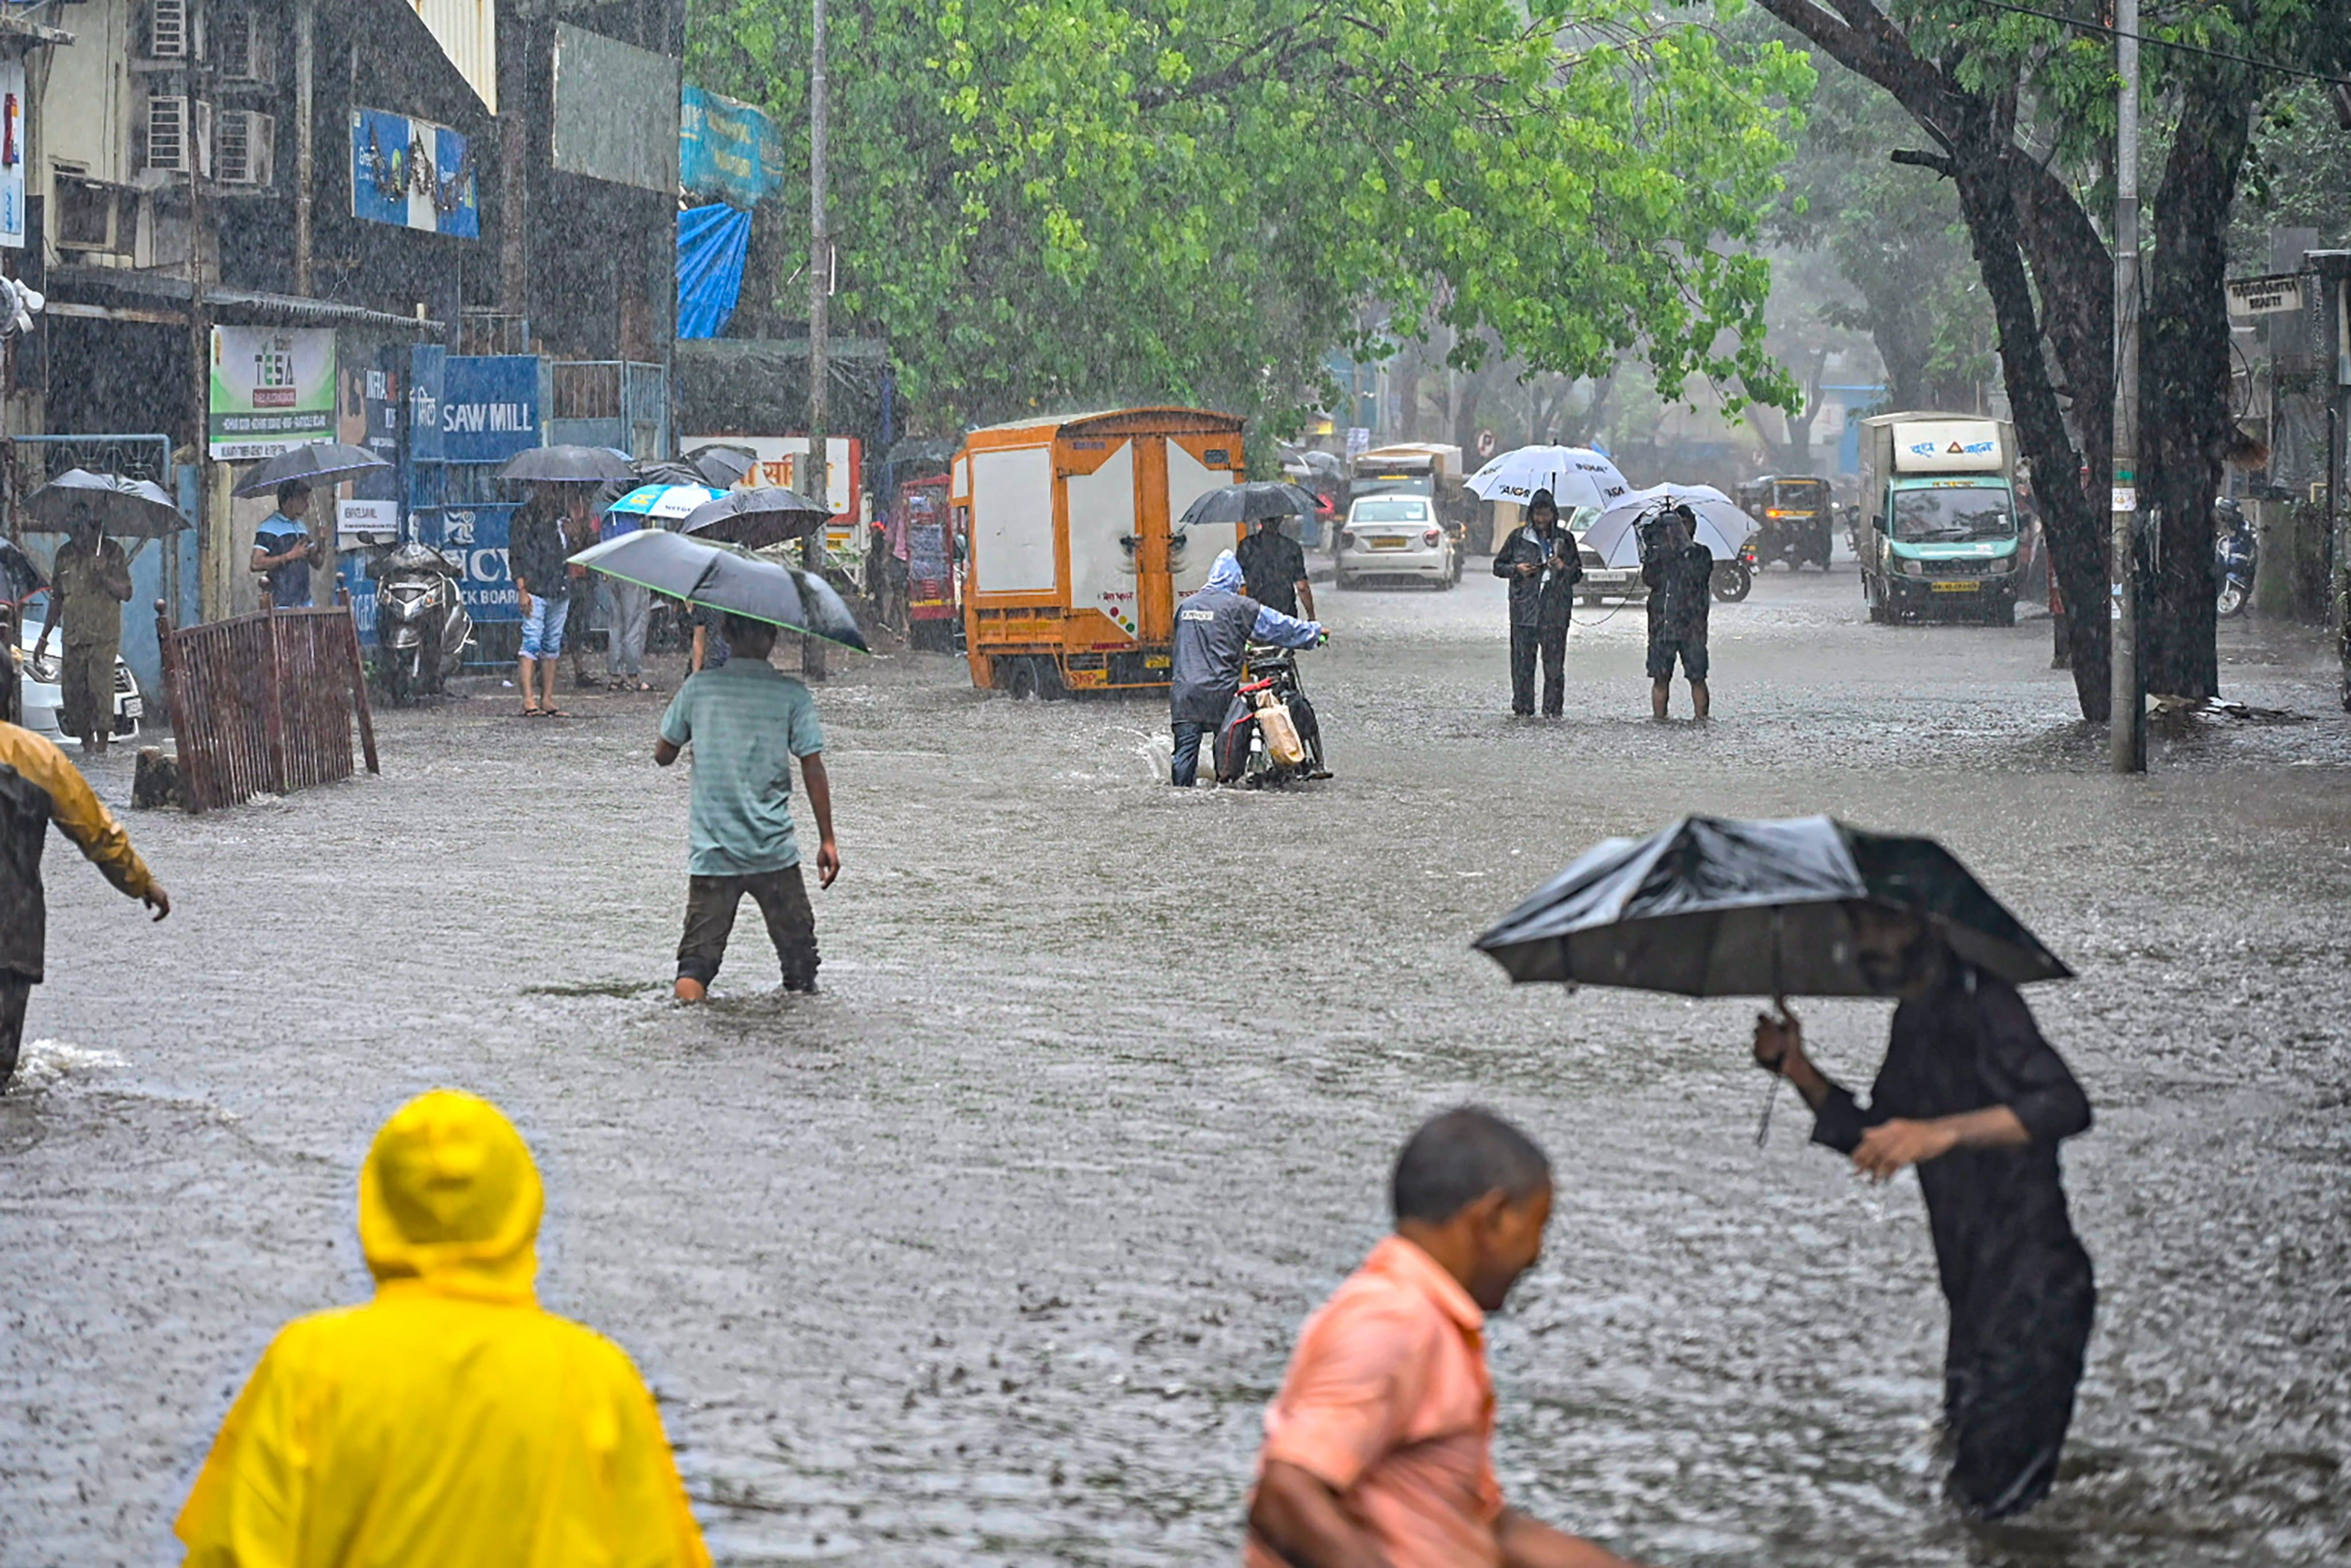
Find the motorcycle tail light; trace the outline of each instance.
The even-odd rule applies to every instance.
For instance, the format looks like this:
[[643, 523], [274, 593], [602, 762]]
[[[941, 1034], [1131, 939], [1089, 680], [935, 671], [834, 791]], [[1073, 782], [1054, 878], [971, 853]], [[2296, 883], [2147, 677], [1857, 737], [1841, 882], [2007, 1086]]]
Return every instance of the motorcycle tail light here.
[[1442, 537], [1441, 530], [1432, 528], [1425, 531], [1422, 537], [1424, 545], [1432, 548], [1436, 547], [1441, 542]]

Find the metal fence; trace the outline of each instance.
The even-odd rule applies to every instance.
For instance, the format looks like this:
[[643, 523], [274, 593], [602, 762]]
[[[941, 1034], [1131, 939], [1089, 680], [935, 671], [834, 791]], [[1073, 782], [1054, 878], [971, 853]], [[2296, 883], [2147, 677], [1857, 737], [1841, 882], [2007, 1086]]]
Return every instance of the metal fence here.
[[663, 364], [622, 361], [555, 361], [548, 363], [547, 439], [551, 443], [573, 443], [615, 446], [639, 458], [666, 455], [670, 449], [668, 380]]
[[159, 604], [158, 629], [182, 779], [193, 810], [225, 808], [264, 792], [282, 794], [353, 776], [353, 719], [369, 773], [380, 771], [356, 631], [347, 593], [339, 593], [337, 606], [324, 609], [276, 610], [183, 628], [173, 628]]

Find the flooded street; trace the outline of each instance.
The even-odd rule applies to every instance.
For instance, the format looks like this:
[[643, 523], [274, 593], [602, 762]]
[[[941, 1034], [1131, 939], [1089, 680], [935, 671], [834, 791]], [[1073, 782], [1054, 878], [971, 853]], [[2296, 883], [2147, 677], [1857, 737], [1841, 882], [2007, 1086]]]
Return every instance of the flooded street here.
[[[365, 1295], [352, 1187], [368, 1137], [408, 1095], [444, 1083], [487, 1094], [514, 1116], [548, 1177], [542, 1299], [617, 1339], [650, 1378], [719, 1562], [1186, 1565], [1235, 1561], [1251, 1454], [1299, 1322], [1384, 1229], [1387, 1163], [1418, 1118], [1464, 1098], [1489, 1101], [1546, 1143], [1561, 1183], [1548, 1254], [1492, 1330], [1501, 1480], [1513, 1503], [1656, 1564], [2312, 1565], [2351, 1554], [2351, 737], [2313, 637], [2223, 627], [2227, 695], [2307, 719], [2157, 733], [2147, 778], [2114, 778], [2035, 618], [2015, 628], [1867, 626], [1851, 572], [1763, 575], [1747, 603], [1714, 609], [1714, 723], [1649, 723], [1639, 610], [1578, 612], [1564, 722], [1509, 719], [1502, 591], [1479, 563], [1455, 593], [1319, 593], [1335, 641], [1304, 662], [1337, 778], [1289, 795], [1167, 789], [1164, 705], [1014, 702], [971, 692], [961, 662], [924, 654], [852, 661], [820, 691], [846, 870], [818, 903], [823, 994], [775, 997], [775, 961], [747, 914], [706, 1011], [667, 1002], [682, 900], [687, 778], [649, 761], [657, 697], [579, 697], [569, 724], [517, 722], [510, 690], [380, 719], [385, 775], [214, 816], [127, 819], [179, 911], [151, 929], [61, 843], [50, 848], [50, 974], [32, 1000], [26, 1066], [0, 1115], [0, 1563], [152, 1563], [229, 1399], [285, 1319]], [[2101, 1307], [2065, 1472], [2051, 1501], [2013, 1527], [1968, 1529], [1938, 1503], [1934, 1450], [1944, 1313], [1914, 1176], [1876, 1190], [1805, 1141], [1792, 1095], [1754, 1147], [1766, 1081], [1746, 1062], [1750, 1003], [1511, 987], [1468, 940], [1583, 847], [1691, 812], [1838, 817], [1940, 837], [2082, 977], [2028, 995], [2099, 1116], [2064, 1155], [2076, 1224], [2097, 1265]], [[1804, 1010], [1823, 1065], [1865, 1083], [1884, 1044], [1887, 1005], [1828, 1001]], [[127, 806], [130, 758], [99, 765], [100, 793]]]

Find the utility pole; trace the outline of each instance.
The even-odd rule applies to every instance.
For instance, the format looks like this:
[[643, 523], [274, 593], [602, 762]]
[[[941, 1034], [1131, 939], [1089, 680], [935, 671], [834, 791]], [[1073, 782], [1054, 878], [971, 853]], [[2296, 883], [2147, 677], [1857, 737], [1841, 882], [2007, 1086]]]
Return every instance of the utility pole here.
[[296, 89], [295, 293], [307, 298], [313, 294], [313, 188], [315, 182], [315, 30], [317, 0], [296, 0]]
[[[207, 218], [203, 181], [211, 152], [200, 100], [205, 76], [193, 55], [184, 76], [186, 109], [183, 145], [188, 160], [188, 273], [191, 285], [188, 315], [190, 364], [189, 411], [192, 431], [192, 461], [197, 478], [195, 523], [198, 540], [199, 603], [204, 619], [225, 619], [230, 612], [226, 572], [221, 566], [220, 533], [228, 519], [212, 516], [208, 430], [211, 368], [211, 333], [204, 278], [203, 248]], [[175, 603], [171, 608], [176, 616], [182, 608]]]
[[2114, 349], [2115, 381], [2110, 528], [2110, 763], [2114, 773], [2145, 772], [2145, 702], [2138, 660], [2136, 453], [2139, 417], [2139, 56], [2137, 0], [2116, 0], [2117, 63], [2120, 78], [2116, 159]]
[[[827, 0], [812, 0], [810, 65], [810, 312], [808, 449], [805, 488], [810, 498], [829, 508], [828, 435], [829, 371], [829, 311], [833, 273], [827, 213], [829, 90], [827, 70]], [[827, 674], [823, 642], [810, 634], [801, 639], [802, 673], [808, 678], [821, 679]], [[810, 573], [820, 572], [824, 561], [826, 528], [820, 524], [803, 542], [803, 566]]]

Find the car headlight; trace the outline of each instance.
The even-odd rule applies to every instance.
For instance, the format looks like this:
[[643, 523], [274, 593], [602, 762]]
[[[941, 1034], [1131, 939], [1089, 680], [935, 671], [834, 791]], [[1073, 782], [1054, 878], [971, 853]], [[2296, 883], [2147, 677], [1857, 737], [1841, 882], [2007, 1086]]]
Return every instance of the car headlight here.
[[1899, 570], [1903, 575], [1916, 578], [1925, 576], [1924, 561], [1915, 559], [1905, 558], [1899, 561]]
[[60, 680], [62, 671], [57, 655], [45, 654], [37, 657], [26, 655], [26, 666], [32, 679], [40, 685], [57, 685]]
[[1986, 571], [1992, 574], [2003, 574], [2016, 570], [2017, 559], [2015, 553], [2011, 553], [1988, 558], [1985, 568]]

